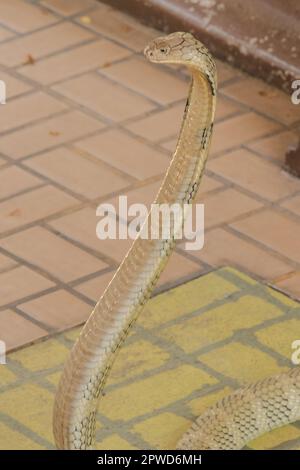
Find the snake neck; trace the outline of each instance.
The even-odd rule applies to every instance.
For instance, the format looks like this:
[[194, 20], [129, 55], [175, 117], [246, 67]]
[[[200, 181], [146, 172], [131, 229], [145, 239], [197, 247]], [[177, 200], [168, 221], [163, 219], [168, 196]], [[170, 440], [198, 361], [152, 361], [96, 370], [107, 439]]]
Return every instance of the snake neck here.
[[[169, 239], [156, 240], [137, 238], [108, 287], [90, 316], [72, 350], [63, 372], [56, 396], [54, 410], [54, 436], [57, 447], [64, 449], [91, 449], [95, 434], [95, 419], [99, 398], [117, 351], [124, 340], [131, 326], [138, 316], [149, 297], [172, 251], [174, 244], [174, 232]], [[205, 77], [195, 66], [192, 71], [192, 80], [177, 146], [172, 161], [156, 199], [156, 203], [163, 204], [192, 202], [198, 187], [208, 153], [215, 108], [215, 96], [212, 92], [212, 81], [215, 88], [215, 77]]]
[[[209, 78], [205, 77], [201, 71], [194, 67], [191, 71], [192, 77], [181, 128], [175, 152], [170, 166], [165, 177], [162, 187], [157, 197], [156, 202], [162, 203], [166, 202], [170, 203], [175, 202], [192, 202], [201, 180], [209, 150], [214, 120], [216, 101], [216, 74], [215, 70]], [[182, 192], [178, 191], [182, 186]], [[177, 191], [173, 190], [177, 187]]]

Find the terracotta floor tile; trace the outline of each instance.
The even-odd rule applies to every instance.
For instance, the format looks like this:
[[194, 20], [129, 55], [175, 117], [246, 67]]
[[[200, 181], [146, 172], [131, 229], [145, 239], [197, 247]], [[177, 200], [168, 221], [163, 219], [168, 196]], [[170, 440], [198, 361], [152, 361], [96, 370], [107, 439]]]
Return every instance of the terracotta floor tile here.
[[0, 304], [1, 306], [18, 301], [18, 300], [45, 290], [54, 286], [53, 283], [44, 277], [30, 269], [24, 266], [20, 266], [0, 274]]
[[100, 275], [94, 278], [80, 284], [75, 287], [76, 290], [81, 293], [95, 302], [100, 298], [114, 274], [114, 272], [110, 272]]
[[[186, 82], [167, 72], [155, 64], [150, 64], [143, 58], [139, 59], [134, 57], [122, 62], [103, 69], [102, 73], [116, 81], [126, 86], [163, 105], [167, 105], [184, 98], [187, 96], [188, 86]], [[162, 88], [162, 82], [164, 85]]]
[[[125, 192], [121, 195], [127, 197], [127, 202], [128, 206], [135, 204], [145, 204], [149, 211], [150, 206], [154, 199], [162, 183], [162, 178], [158, 181], [146, 185], [140, 186], [142, 187], [132, 189]], [[119, 216], [119, 200], [118, 196], [112, 198], [107, 201], [109, 204], [113, 204], [116, 209], [116, 212]]]
[[85, 322], [91, 312], [92, 308], [88, 303], [84, 302], [68, 292], [64, 290], [60, 290], [44, 295], [19, 305], [20, 309], [34, 319], [39, 321], [46, 325], [59, 331], [72, 327]]
[[51, 274], [57, 278], [65, 282], [69, 282], [92, 273], [103, 269], [107, 267], [104, 262], [92, 256], [56, 235], [41, 227], [34, 227], [10, 236], [7, 238], [0, 240], [0, 246], [10, 252], [19, 257]]
[[14, 260], [0, 253], [0, 273], [4, 271], [6, 271], [16, 266], [17, 264]]
[[222, 187], [224, 183], [222, 183], [211, 176], [210, 176], [205, 172], [202, 178], [198, 192], [195, 199], [195, 202], [201, 202], [205, 194], [209, 192], [213, 191]]
[[158, 282], [157, 286], [160, 287], [166, 284], [177, 282], [178, 283], [180, 279], [181, 282], [190, 277], [197, 274], [200, 275], [201, 272], [203, 272], [203, 267], [197, 263], [194, 262], [182, 255], [177, 253], [172, 253], [167, 265], [160, 278]]
[[73, 75], [85, 72], [89, 70], [98, 68], [109, 62], [124, 58], [130, 54], [129, 51], [106, 40], [98, 40], [93, 43], [81, 46], [66, 52], [63, 52], [52, 57], [47, 58], [33, 65], [27, 65], [18, 70], [19, 72], [31, 79], [35, 80], [44, 84], [48, 84], [69, 78]]
[[45, 6], [62, 15], [68, 16], [77, 14], [81, 11], [87, 10], [92, 7], [98, 5], [98, 2], [95, 0], [71, 0], [73, 1], [67, 0], [42, 0], [41, 4]]
[[15, 35], [12, 32], [6, 29], [1, 26], [0, 27], [0, 42], [13, 37]]
[[168, 137], [172, 137], [179, 134], [185, 103], [183, 102], [170, 108], [158, 111], [143, 119], [140, 119], [126, 126], [131, 131], [138, 135], [151, 141], [157, 142], [163, 139], [167, 139]]
[[28, 60], [28, 54], [35, 60], [37, 60], [44, 56], [68, 47], [73, 46], [94, 37], [92, 33], [71, 23], [64, 22], [31, 34], [24, 37], [20, 37], [1, 45], [0, 46], [0, 63], [8, 67], [11, 67], [25, 64]]
[[28, 3], [22, 0], [11, 0], [4, 2], [2, 0], [1, 11], [1, 22], [5, 25], [21, 33], [25, 33], [51, 24], [57, 21], [57, 18], [49, 12], [42, 8]]
[[51, 186], [46, 186], [46, 187], [35, 189], [22, 195], [16, 196], [4, 202], [0, 203], [0, 232], [5, 232], [32, 222], [37, 221], [69, 207], [76, 205], [77, 201], [65, 193]]
[[230, 188], [231, 189], [226, 189], [215, 194], [209, 194], [203, 197], [201, 201], [204, 205], [205, 215], [205, 225], [206, 229], [218, 224], [228, 223], [233, 219], [237, 217], [259, 208], [262, 205], [255, 200], [241, 193], [234, 189]]
[[298, 271], [293, 273], [289, 276], [286, 276], [286, 278], [279, 281], [275, 282], [275, 286], [284, 291], [299, 299], [300, 299], [300, 272]]
[[[162, 177], [160, 180], [153, 183], [149, 184], [127, 191], [123, 195], [127, 195], [127, 202], [128, 206], [137, 203], [146, 204], [148, 211], [152, 202], [153, 203], [157, 193], [162, 183]], [[196, 202], [201, 202], [203, 198], [204, 194], [214, 190], [222, 186], [222, 184], [206, 174], [201, 185], [201, 188], [196, 198]], [[114, 205], [116, 209], [117, 214], [119, 215], [119, 200], [117, 196], [107, 200], [107, 202]]]
[[[186, 258], [185, 256], [178, 253], [173, 253], [158, 283], [157, 287], [161, 287], [164, 285], [176, 282], [180, 279], [184, 280], [198, 273], [199, 274], [204, 270], [201, 264], [194, 262]], [[76, 290], [85, 295], [95, 302], [100, 298], [108, 284], [114, 275], [114, 271], [92, 279], [77, 286]], [[122, 250], [125, 252], [120, 256], [119, 263], [122, 259], [127, 250]]]
[[55, 87], [55, 90], [78, 103], [89, 108], [107, 118], [116, 121], [120, 121], [135, 117], [153, 109], [154, 105], [146, 99], [98, 75], [89, 74], [65, 82]]
[[292, 270], [291, 266], [277, 258], [266, 250], [244, 240], [238, 236], [230, 233], [221, 228], [217, 228], [209, 232], [205, 238], [204, 246], [201, 251], [196, 251], [191, 254], [200, 260], [215, 267], [224, 266], [234, 266], [240, 269], [245, 270], [267, 280], [271, 280], [277, 277], [284, 275]]
[[49, 225], [62, 234], [73, 240], [78, 242], [99, 252], [101, 242], [96, 235], [96, 227], [98, 220], [96, 213], [96, 209], [86, 208], [80, 210], [56, 219], [50, 222]]
[[300, 190], [300, 181], [284, 172], [278, 167], [244, 149], [240, 149], [229, 154], [210, 161], [208, 167], [212, 171], [258, 195], [269, 200], [274, 201], [287, 196]]
[[[0, 43], [0, 77], [7, 85], [7, 104], [0, 108], [0, 132], [10, 131], [0, 138], [0, 201], [0, 242], [8, 251], [0, 250], [0, 304], [10, 308], [10, 302], [18, 302], [18, 306], [31, 321], [12, 311], [0, 312], [0, 331], [4, 331], [12, 348], [18, 347], [47, 335], [47, 329], [63, 330], [84, 322], [91, 310], [88, 300], [97, 301], [133, 240], [99, 240], [96, 235], [97, 222], [96, 207], [80, 208], [82, 199], [102, 198], [118, 207], [118, 193], [128, 195], [128, 204], [153, 202], [175, 147], [181, 124], [188, 88], [185, 71], [151, 64], [138, 54], [158, 32], [139, 24], [135, 19], [97, 0], [6, 0], [1, 8]], [[300, 262], [300, 225], [296, 218], [300, 215], [300, 183], [281, 170], [287, 148], [298, 140], [298, 130], [289, 130], [288, 126], [300, 119], [300, 109], [290, 105], [289, 97], [217, 60], [219, 89], [212, 155], [195, 201], [205, 204], [205, 226], [208, 230], [203, 250], [174, 253], [158, 286], [165, 288], [201, 274], [206, 266], [232, 265], [272, 283], [279, 289], [300, 299], [298, 271], [294, 262]], [[50, 295], [44, 290], [56, 286], [39, 272], [43, 270], [67, 283], [75, 281], [78, 297], [58, 286]], [[259, 195], [273, 205], [260, 214], [255, 211], [264, 205], [256, 200]], [[49, 85], [61, 98], [56, 99], [40, 90], [43, 85]], [[27, 170], [11, 165], [8, 159], [24, 159]], [[111, 129], [105, 121], [120, 122], [131, 119], [125, 130], [114, 124]], [[101, 254], [100, 259], [86, 251], [85, 247]], [[32, 264], [32, 270], [22, 265], [22, 259]], [[35, 320], [44, 323], [45, 329], [36, 327]], [[282, 197], [284, 201], [277, 213], [278, 202]], [[28, 63], [28, 54], [34, 58], [34, 64]], [[47, 181], [66, 189], [61, 191]], [[91, 118], [87, 114], [98, 114], [99, 118]], [[36, 224], [45, 220], [46, 228]], [[52, 233], [46, 226], [56, 229], [57, 234]], [[86, 303], [79, 295], [86, 295]], [[89, 280], [81, 282], [87, 274]], [[18, 65], [17, 71], [9, 69]], [[69, 106], [80, 110], [68, 110]]]
[[[188, 259], [183, 255], [177, 253], [173, 253], [158, 283], [157, 288], [167, 284], [176, 282], [180, 279], [184, 280], [198, 273], [199, 275], [203, 270], [201, 264], [194, 262]], [[83, 283], [76, 287], [79, 292], [87, 296], [92, 300], [96, 302], [101, 296], [114, 274], [114, 272], [110, 272]]]
[[46, 330], [44, 330], [11, 310], [7, 310], [0, 312], [0, 323], [1, 339], [5, 341], [6, 345], [7, 351], [17, 348], [27, 343], [30, 343], [48, 334]]
[[[281, 204], [282, 206], [300, 216], [300, 196], [299, 194], [285, 201]], [[298, 179], [297, 181], [299, 181]]]
[[230, 66], [224, 62], [220, 60], [216, 59], [218, 78], [219, 85], [221, 85], [225, 82], [239, 75], [240, 71]]
[[[143, 50], [150, 40], [159, 34], [153, 29], [145, 27], [130, 17], [130, 16], [116, 10], [108, 9], [106, 5], [101, 5], [94, 11], [89, 13], [88, 15], [90, 22], [86, 25], [90, 28], [129, 47], [135, 51], [139, 51]], [[82, 18], [78, 18], [79, 23]]]
[[265, 83], [261, 80], [255, 80], [253, 77], [242, 79], [235, 83], [224, 87], [222, 90], [224, 94], [235, 99], [244, 104], [285, 124], [289, 125], [300, 120], [300, 109], [291, 102], [290, 96], [280, 90]]
[[270, 137], [263, 138], [247, 144], [247, 147], [263, 155], [271, 158], [281, 163], [283, 163], [285, 159], [285, 155], [289, 147], [298, 143], [299, 137], [296, 132], [284, 131], [285, 132], [280, 132]]
[[175, 151], [178, 138], [174, 137], [176, 138], [173, 138], [169, 139], [159, 145], [163, 146], [161, 147], [167, 150], [173, 154], [174, 150]]
[[76, 143], [76, 147], [84, 150], [95, 156], [101, 160], [132, 176], [141, 180], [165, 172], [171, 160], [162, 153], [152, 148], [136, 139], [131, 137], [123, 131], [112, 129], [95, 136], [83, 140]]
[[31, 122], [35, 120], [41, 119], [64, 110], [67, 107], [63, 103], [42, 92], [39, 92], [23, 96], [12, 101], [8, 101], [5, 106], [0, 108], [0, 127], [2, 132], [10, 130]]
[[41, 151], [50, 149], [51, 147], [60, 145], [73, 139], [82, 137], [104, 127], [104, 124], [98, 120], [93, 119], [78, 111], [73, 111], [60, 116], [51, 118], [51, 119], [33, 125], [25, 129], [19, 130], [1, 138], [0, 141], [0, 151], [14, 159], [22, 158]]
[[7, 101], [11, 98], [21, 94], [27, 92], [33, 88], [22, 80], [18, 79], [7, 73], [1, 70], [0, 75], [0, 79], [4, 81], [6, 85], [6, 89]]
[[50, 179], [68, 188], [76, 193], [91, 199], [108, 194], [126, 187], [129, 183], [126, 179], [119, 176], [103, 165], [97, 163], [88, 158], [83, 156], [72, 150], [62, 147], [32, 158], [26, 161], [26, 165]]
[[133, 240], [101, 240], [96, 237], [96, 226], [100, 219], [101, 218], [96, 216], [96, 210], [88, 208], [83, 209], [67, 215], [53, 221], [50, 224], [54, 229], [70, 238], [71, 239], [79, 242], [101, 253], [118, 262], [122, 260], [124, 255], [129, 248]]
[[251, 140], [259, 138], [278, 129], [281, 127], [272, 121], [251, 112], [238, 116], [227, 119], [215, 125], [212, 141], [211, 153], [215, 153], [227, 150], [245, 143]]
[[0, 171], [0, 199], [6, 198], [24, 190], [40, 185], [43, 182], [38, 177], [34, 176], [27, 172], [15, 166], [12, 166], [5, 168]]
[[[134, 122], [126, 127], [137, 134], [151, 141], [159, 141], [170, 136], [179, 135], [180, 127], [183, 115], [184, 106], [184, 102], [171, 108], [159, 111], [144, 119]], [[222, 120], [239, 112], [241, 108], [234, 104], [229, 100], [220, 96], [218, 100], [216, 111], [216, 121]], [[162, 144], [161, 144], [163, 148], [172, 152], [176, 149], [177, 137], [173, 137]]]
[[294, 261], [300, 263], [300, 224], [293, 219], [271, 210], [266, 210], [256, 214], [252, 215], [240, 221], [233, 223], [232, 227], [236, 230], [256, 240], [270, 248], [280, 253]]
[[107, 239], [103, 240], [98, 240], [98, 251], [104, 255], [114, 260], [117, 265], [119, 265], [132, 245], [133, 241], [132, 239]]
[[217, 121], [222, 119], [222, 120], [239, 112], [243, 109], [237, 104], [223, 96], [219, 95], [218, 98], [217, 102], [215, 120]]

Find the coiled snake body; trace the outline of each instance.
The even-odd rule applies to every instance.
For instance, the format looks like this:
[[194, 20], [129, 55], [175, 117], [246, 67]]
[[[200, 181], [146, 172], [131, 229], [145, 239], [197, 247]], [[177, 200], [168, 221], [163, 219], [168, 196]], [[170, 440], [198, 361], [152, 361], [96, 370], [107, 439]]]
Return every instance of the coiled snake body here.
[[[117, 272], [86, 323], [65, 365], [56, 396], [54, 410], [54, 435], [58, 449], [92, 449], [95, 434], [95, 418], [99, 398], [117, 351], [123, 342], [131, 326], [141, 312], [153, 289], [170, 255], [175, 243], [176, 228], [173, 227], [169, 238], [147, 239], [140, 236], [136, 239]], [[208, 154], [214, 118], [216, 95], [216, 69], [214, 61], [206, 48], [190, 34], [178, 32], [153, 40], [145, 50], [146, 57], [153, 62], [177, 64], [187, 66], [193, 76], [177, 147], [167, 173], [155, 201], [158, 204], [191, 203], [197, 191]], [[288, 372], [236, 391], [206, 411], [182, 438], [178, 445], [179, 449], [240, 449], [248, 441], [270, 429], [300, 419], [300, 368], [294, 368]]]

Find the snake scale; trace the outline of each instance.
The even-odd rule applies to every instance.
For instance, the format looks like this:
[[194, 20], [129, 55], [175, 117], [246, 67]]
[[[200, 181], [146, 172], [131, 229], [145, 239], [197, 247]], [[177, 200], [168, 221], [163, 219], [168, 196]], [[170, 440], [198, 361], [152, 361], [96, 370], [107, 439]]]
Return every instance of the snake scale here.
[[[174, 226], [168, 238], [148, 239], [138, 236], [103, 295], [96, 305], [73, 348], [64, 368], [55, 399], [53, 424], [56, 446], [60, 449], [92, 449], [95, 437], [95, 419], [99, 399], [116, 355], [130, 328], [142, 310], [150, 295], [174, 247], [176, 235]], [[189, 69], [192, 79], [177, 146], [171, 163], [155, 201], [158, 204], [191, 203], [197, 191], [208, 155], [214, 119], [217, 81], [215, 63], [206, 47], [189, 33], [178, 32], [154, 40], [145, 48], [145, 55], [152, 62], [183, 65]], [[178, 449], [240, 449], [250, 440], [271, 429], [300, 419], [300, 367], [291, 370], [236, 391], [219, 402], [200, 416], [179, 442]]]

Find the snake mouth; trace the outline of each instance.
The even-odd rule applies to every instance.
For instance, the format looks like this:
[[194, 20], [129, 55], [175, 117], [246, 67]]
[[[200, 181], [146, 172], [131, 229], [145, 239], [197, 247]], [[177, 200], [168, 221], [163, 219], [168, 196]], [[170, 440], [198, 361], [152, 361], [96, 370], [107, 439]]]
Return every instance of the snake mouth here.
[[144, 54], [147, 59], [152, 62], [156, 62], [153, 50], [152, 49], [149, 44], [148, 46], [146, 46], [144, 50]]
[[152, 42], [145, 47], [144, 52], [145, 57], [150, 61], [156, 63], [169, 63], [173, 62], [171, 58], [169, 56], [171, 49], [170, 47], [162, 38], [159, 44], [158, 40]]

